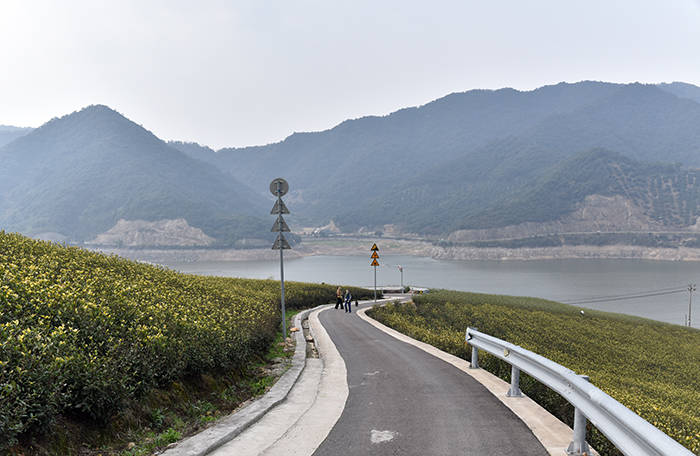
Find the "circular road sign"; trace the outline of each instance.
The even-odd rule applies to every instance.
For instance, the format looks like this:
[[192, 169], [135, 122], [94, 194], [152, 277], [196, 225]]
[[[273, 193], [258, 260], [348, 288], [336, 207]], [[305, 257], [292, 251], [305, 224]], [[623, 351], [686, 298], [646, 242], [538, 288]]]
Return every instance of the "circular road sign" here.
[[280, 197], [285, 195], [288, 191], [289, 187], [287, 181], [281, 178], [275, 178], [270, 184], [270, 192], [275, 196]]

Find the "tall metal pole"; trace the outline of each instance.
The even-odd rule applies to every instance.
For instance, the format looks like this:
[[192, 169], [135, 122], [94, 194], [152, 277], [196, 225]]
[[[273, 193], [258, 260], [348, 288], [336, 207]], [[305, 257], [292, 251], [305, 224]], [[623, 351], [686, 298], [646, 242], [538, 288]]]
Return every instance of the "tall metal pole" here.
[[378, 252], [379, 248], [377, 246], [375, 242], [370, 250], [372, 253], [371, 257], [372, 261], [370, 266], [374, 268], [374, 302], [377, 303], [377, 281], [376, 277], [377, 273], [376, 273], [379, 263], [377, 260], [379, 257]]
[[284, 276], [283, 255], [283, 250], [291, 248], [284, 237], [283, 232], [290, 231], [281, 214], [287, 214], [290, 212], [283, 203], [282, 198], [287, 192], [289, 188], [287, 181], [281, 178], [277, 178], [272, 181], [269, 188], [271, 193], [278, 198], [270, 214], [277, 215], [277, 221], [273, 225], [271, 231], [279, 234], [271, 249], [280, 249], [280, 275], [281, 297], [280, 303], [281, 311], [283, 335], [283, 340], [287, 338], [286, 323], [285, 294]]
[[[286, 330], [286, 323], [285, 300], [284, 271], [283, 264], [283, 249], [280, 244], [280, 266], [281, 288], [281, 310], [282, 316], [283, 336], [283, 340], [286, 340], [287, 333]], [[282, 232], [282, 221], [280, 217], [279, 223], [280, 233]], [[278, 194], [281, 193], [281, 185], [282, 184], [278, 183]], [[278, 196], [278, 201], [281, 208], [281, 196]]]
[[377, 268], [378, 267], [374, 266], [374, 301], [376, 304], [377, 298], [377, 287], [376, 272]]
[[696, 289], [696, 288], [695, 284], [689, 284], [688, 286], [689, 296], [688, 317], [687, 324], [690, 328], [692, 324], [691, 314], [692, 304], [692, 294]]

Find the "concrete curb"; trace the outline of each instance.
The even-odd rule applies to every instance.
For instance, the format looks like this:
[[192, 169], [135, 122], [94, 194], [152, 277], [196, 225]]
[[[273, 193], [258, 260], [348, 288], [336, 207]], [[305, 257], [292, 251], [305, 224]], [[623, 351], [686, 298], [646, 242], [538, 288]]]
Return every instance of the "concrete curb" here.
[[329, 305], [325, 304], [296, 314], [293, 325], [300, 329], [294, 334], [296, 345], [291, 367], [282, 375], [267, 393], [244, 408], [218, 421], [214, 426], [185, 439], [172, 448], [161, 454], [165, 456], [204, 456], [233, 439], [250, 426], [259, 420], [271, 409], [286, 399], [290, 391], [298, 379], [306, 364], [306, 342], [303, 332], [301, 322], [312, 312]]
[[[527, 396], [519, 397], [507, 397], [510, 384], [483, 369], [470, 369], [468, 361], [441, 350], [429, 344], [416, 340], [381, 323], [366, 315], [373, 306], [358, 310], [357, 315], [363, 320], [395, 338], [418, 348], [454, 366], [469, 375], [481, 384], [522, 420], [544, 447], [551, 456], [562, 456], [567, 454], [566, 450], [572, 439], [573, 433], [572, 429]], [[591, 447], [591, 454], [598, 456], [597, 452]]]

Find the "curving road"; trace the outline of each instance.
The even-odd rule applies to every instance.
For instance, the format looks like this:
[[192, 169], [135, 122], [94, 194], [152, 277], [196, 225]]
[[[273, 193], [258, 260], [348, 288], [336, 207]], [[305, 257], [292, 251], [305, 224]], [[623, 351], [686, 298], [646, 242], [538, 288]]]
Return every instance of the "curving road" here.
[[548, 453], [524, 423], [479, 383], [453, 366], [415, 347], [402, 342], [375, 328], [358, 317], [354, 306], [352, 315], [332, 308], [321, 312], [319, 318], [345, 362], [349, 392], [343, 412], [327, 437], [313, 454], [318, 456], [335, 455], [351, 456], [356, 455], [547, 455]]

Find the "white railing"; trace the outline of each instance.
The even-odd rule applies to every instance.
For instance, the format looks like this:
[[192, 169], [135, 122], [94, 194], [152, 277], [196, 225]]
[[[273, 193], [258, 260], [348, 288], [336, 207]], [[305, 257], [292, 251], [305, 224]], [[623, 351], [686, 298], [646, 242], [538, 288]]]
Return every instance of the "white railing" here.
[[471, 368], [478, 368], [478, 348], [483, 350], [507, 362], [512, 365], [511, 386], [507, 396], [521, 396], [519, 385], [520, 370], [525, 372], [559, 394], [575, 407], [573, 439], [566, 452], [571, 455], [579, 455], [590, 451], [585, 441], [586, 418], [615, 445], [624, 455], [637, 456], [694, 456], [691, 452], [657, 428], [590, 383], [588, 377], [578, 375], [569, 369], [528, 350], [480, 332], [473, 328], [467, 328], [466, 340], [472, 347], [472, 355]]

